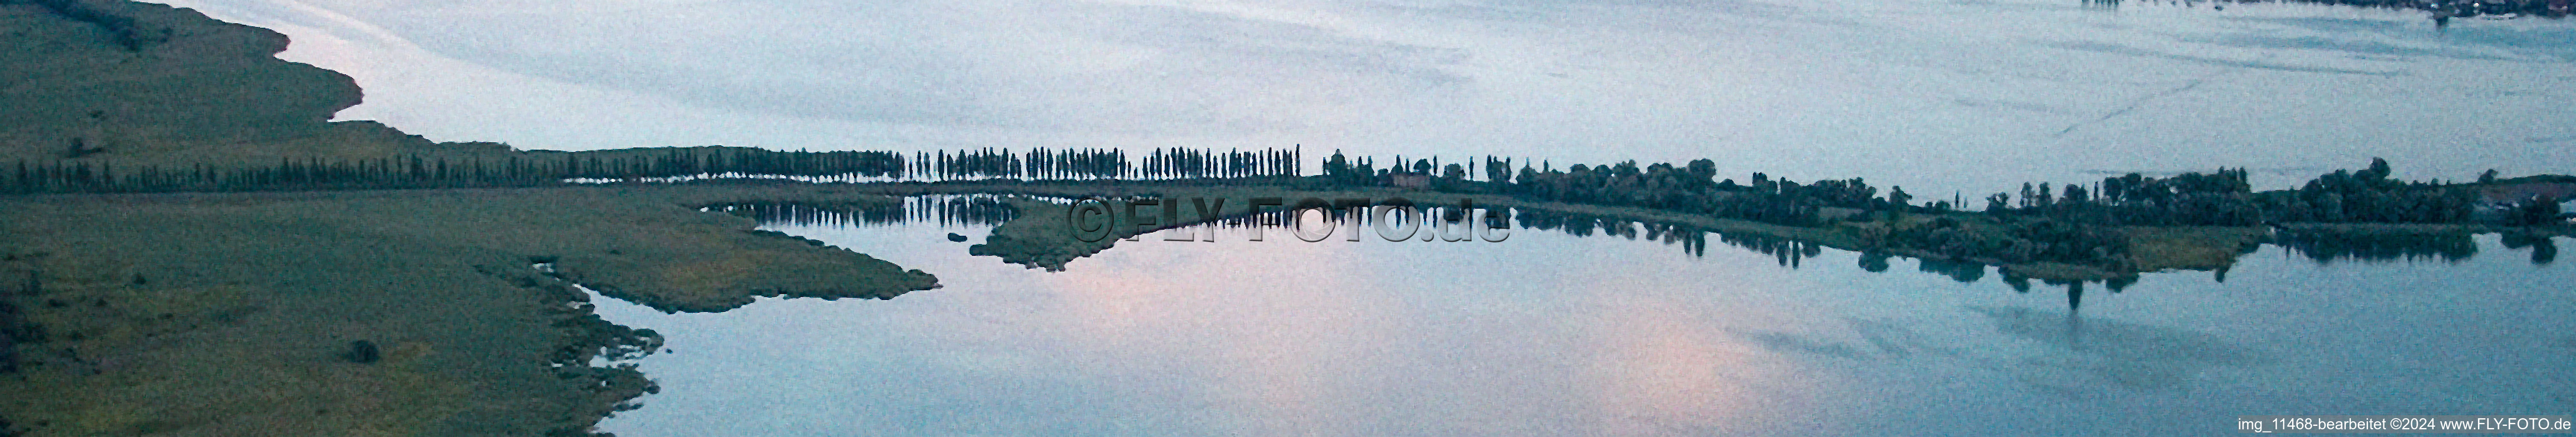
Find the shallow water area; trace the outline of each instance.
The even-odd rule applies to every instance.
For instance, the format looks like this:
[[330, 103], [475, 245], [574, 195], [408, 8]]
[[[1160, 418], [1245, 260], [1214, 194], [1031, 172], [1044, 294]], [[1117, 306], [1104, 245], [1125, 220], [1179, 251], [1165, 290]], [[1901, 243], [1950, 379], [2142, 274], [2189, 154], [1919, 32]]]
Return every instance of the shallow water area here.
[[[2264, 246], [2218, 280], [2206, 271], [2149, 274], [2120, 291], [2037, 285], [2025, 293], [1984, 270], [1973, 283], [1899, 257], [1879, 273], [1864, 256], [1834, 249], [1768, 254], [1728, 245], [1708, 246], [1702, 256], [1656, 240], [1607, 230], [1585, 236], [1523, 228], [1503, 243], [1240, 241], [1241, 229], [1221, 230], [1222, 242], [1161, 241], [1151, 236], [1046, 272], [965, 254], [988, 231], [978, 226], [918, 222], [767, 226], [935, 273], [946, 286], [889, 301], [768, 300], [724, 313], [667, 315], [603, 298], [601, 314], [616, 323], [654, 329], [668, 336], [668, 351], [640, 361], [661, 386], [642, 408], [603, 422], [602, 429], [624, 435], [1887, 435], [1887, 434], [1999, 434], [2167, 435], [2232, 431], [2236, 416], [2257, 414], [2552, 414], [2576, 407], [2576, 301], [2560, 286], [2576, 276], [2565, 262], [2537, 265], [2490, 234], [2476, 237], [2476, 254], [2454, 260], [2320, 261], [2276, 246]], [[943, 237], [952, 231], [978, 239], [962, 244]]]

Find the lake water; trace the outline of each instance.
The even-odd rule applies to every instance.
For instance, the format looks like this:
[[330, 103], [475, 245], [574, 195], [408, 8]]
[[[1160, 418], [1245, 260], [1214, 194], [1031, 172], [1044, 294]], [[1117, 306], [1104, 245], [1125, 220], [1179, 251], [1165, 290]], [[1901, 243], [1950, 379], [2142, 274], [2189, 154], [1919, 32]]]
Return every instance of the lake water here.
[[[2232, 432], [2235, 416], [2274, 414], [2569, 414], [2576, 406], [2576, 266], [2535, 262], [2490, 234], [2440, 256], [2325, 262], [2273, 245], [2247, 256], [2220, 281], [2210, 272], [2149, 273], [2120, 292], [2039, 285], [2020, 293], [1987, 270], [1971, 274], [1900, 258], [1875, 274], [1861, 254], [1755, 243], [1688, 248], [1697, 231], [1654, 231], [1635, 225], [1595, 226], [1589, 236], [1522, 228], [1502, 243], [1353, 242], [1243, 241], [1231, 230], [1219, 242], [1129, 241], [1051, 273], [966, 254], [989, 227], [923, 220], [881, 225], [766, 225], [937, 274], [945, 287], [887, 301], [769, 299], [725, 313], [668, 315], [600, 298], [603, 317], [667, 335], [667, 351], [639, 361], [663, 389], [601, 427], [623, 436], [983, 436], [1199, 436], [2166, 435]], [[946, 241], [950, 231], [975, 237], [966, 244]]]
[[1120, 147], [1304, 148], [1315, 158], [1335, 149], [1380, 156], [1511, 156], [1570, 163], [1715, 161], [1729, 178], [1762, 171], [1803, 181], [1857, 177], [1923, 194], [2008, 192], [2028, 181], [2077, 182], [2118, 174], [2249, 167], [2258, 187], [2288, 187], [2319, 174], [2388, 157], [2401, 178], [2465, 180], [2490, 167], [2511, 175], [2567, 171], [2576, 150], [2576, 24], [2551, 19], [2461, 19], [2441, 29], [2423, 12], [2303, 4], [2060, 0], [1708, 0], [1700, 1], [1356, 0], [1021, 0], [854, 2], [806, 0], [562, 0], [535, 4], [505, 0], [160, 0], [291, 35], [295, 44], [280, 57], [348, 73], [367, 89], [366, 101], [339, 118], [376, 120], [441, 141], [503, 141], [521, 147], [568, 150], [709, 144], [815, 150]]

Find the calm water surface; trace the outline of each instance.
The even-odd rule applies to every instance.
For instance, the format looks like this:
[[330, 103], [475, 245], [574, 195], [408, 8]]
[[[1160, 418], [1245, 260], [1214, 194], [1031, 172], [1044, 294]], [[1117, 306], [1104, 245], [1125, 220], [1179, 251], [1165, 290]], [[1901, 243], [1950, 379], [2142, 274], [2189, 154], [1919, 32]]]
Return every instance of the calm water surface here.
[[664, 332], [671, 352], [640, 361], [664, 389], [602, 427], [626, 436], [741, 435], [1389, 436], [2058, 434], [2161, 435], [2232, 432], [2234, 416], [2262, 414], [2569, 414], [2576, 402], [2576, 305], [2565, 284], [2576, 277], [2568, 262], [2538, 265], [2488, 234], [2466, 259], [2323, 263], [2271, 245], [2247, 257], [2220, 282], [2209, 272], [2150, 274], [2118, 294], [2097, 285], [2073, 297], [2062, 285], [2017, 292], [1992, 274], [1964, 283], [1898, 257], [1884, 273], [1870, 273], [1859, 254], [1825, 249], [1785, 267], [1780, 256], [1719, 244], [1694, 257], [1678, 245], [1597, 233], [1588, 237], [1524, 228], [1502, 243], [1234, 241], [1128, 242], [1051, 274], [972, 255], [944, 234], [986, 235], [986, 227], [915, 222], [856, 226], [769, 226], [938, 274], [945, 287], [886, 301], [766, 300], [726, 313], [667, 315], [604, 298], [600, 312], [612, 321]]
[[2576, 141], [2576, 21], [2462, 19], [2440, 28], [2423, 12], [2303, 4], [2061, 0], [1306, 0], [854, 2], [803, 0], [560, 0], [539, 4], [510, 0], [160, 0], [287, 33], [296, 42], [282, 57], [348, 73], [367, 89], [366, 102], [338, 117], [377, 120], [438, 141], [495, 141], [548, 150], [720, 144], [790, 150], [892, 150], [1109, 147], [1265, 148], [1302, 144], [1313, 158], [1338, 149], [1382, 158], [1493, 155], [1571, 163], [1715, 161], [1728, 178], [1759, 172], [1803, 181], [1860, 177], [1925, 195], [1962, 191], [1971, 199], [2033, 181], [2088, 181], [2119, 173], [2251, 168], [2257, 187], [2291, 187], [2319, 174], [2388, 157], [2401, 178], [2464, 180], [2492, 167], [2508, 175], [2567, 171]]

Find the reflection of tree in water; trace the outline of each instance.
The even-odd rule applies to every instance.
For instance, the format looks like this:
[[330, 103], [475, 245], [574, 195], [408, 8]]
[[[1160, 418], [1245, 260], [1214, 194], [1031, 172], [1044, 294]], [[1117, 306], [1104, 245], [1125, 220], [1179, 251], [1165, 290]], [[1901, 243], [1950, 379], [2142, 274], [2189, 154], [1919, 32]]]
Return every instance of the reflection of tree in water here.
[[1623, 236], [1632, 240], [1636, 239], [1636, 232], [1632, 222], [1607, 217], [1584, 214], [1529, 209], [1518, 211], [1517, 217], [1521, 223], [1521, 227], [1542, 230], [1553, 230], [1576, 236], [1593, 236], [1596, 232], [1611, 236]]
[[[2080, 309], [2088, 281], [2077, 281], [2046, 279], [2040, 279], [2042, 285], [2061, 287], [2065, 290], [2070, 314]], [[2031, 277], [2020, 275], [2007, 270], [2002, 273], [2002, 281], [2018, 293], [2027, 293], [2032, 290]], [[2098, 282], [2115, 294], [2120, 293], [2140, 279], [2138, 275], [2121, 275]], [[1977, 266], [1976, 272], [1982, 274], [1982, 266]], [[1962, 279], [1961, 282], [1973, 282], [1973, 279]]]
[[1947, 276], [1958, 282], [1965, 283], [1975, 283], [1984, 277], [1988, 269], [1986, 265], [1974, 262], [1950, 260], [1920, 259], [1918, 269], [1923, 272], [1941, 274]]
[[[1747, 233], [1717, 233], [1691, 225], [1627, 220], [1602, 216], [1531, 209], [1519, 209], [1514, 211], [1523, 228], [1557, 231], [1576, 236], [1604, 235], [1663, 242], [1669, 245], [1678, 245], [1685, 252], [1695, 257], [1706, 256], [1708, 237], [1714, 234], [1720, 242], [1755, 252], [1773, 256], [1779, 265], [1801, 269], [1804, 260], [1822, 256], [1824, 245], [1784, 237]], [[1879, 254], [1874, 265], [1871, 255], [1863, 254], [1863, 268], [1873, 272], [1884, 272], [1887, 257]], [[1950, 275], [1970, 283], [1983, 275], [1983, 265], [1976, 265], [1974, 273], [1958, 272]]]
[[2195, 330], [2111, 320], [2087, 320], [2076, 314], [2012, 307], [1972, 306], [1967, 310], [1987, 316], [2002, 333], [2034, 342], [2050, 352], [2024, 359], [2004, 370], [2017, 374], [2022, 382], [2066, 390], [2090, 390], [2105, 383], [2132, 389], [2161, 389], [2182, 386], [2209, 370], [2272, 363], [2277, 359], [2259, 349]]
[[2275, 235], [2274, 243], [2323, 264], [2339, 260], [2352, 260], [2382, 262], [2401, 260], [2409, 261], [2438, 259], [2449, 262], [2456, 262], [2473, 256], [2477, 250], [2476, 243], [2465, 233], [2353, 232], [2344, 232], [2313, 230], [2285, 230]]
[[2535, 265], [2546, 265], [2554, 261], [2558, 251], [2553, 239], [2549, 236], [2543, 235], [2530, 235], [2512, 232], [2508, 232], [2503, 235], [2502, 242], [2504, 246], [2510, 249], [2530, 249], [2530, 262]]
[[1654, 223], [1642, 223], [1646, 232], [1644, 238], [1650, 241], [1659, 241], [1669, 245], [1678, 244], [1684, 252], [1696, 257], [1705, 256], [1707, 244], [1705, 236], [1709, 233], [1701, 229], [1689, 226]]
[[747, 203], [713, 207], [709, 209], [751, 218], [763, 225], [834, 226], [878, 226], [912, 222], [935, 223], [941, 225], [998, 225], [1015, 217], [1016, 213], [993, 196], [918, 196], [896, 201], [817, 204], [802, 202]]
[[1668, 245], [1678, 245], [1684, 252], [1696, 257], [1705, 256], [1707, 245], [1706, 236], [1711, 233], [1694, 226], [1667, 223], [1631, 221], [1602, 216], [1531, 209], [1513, 209], [1513, 213], [1521, 228], [1541, 230], [1553, 230], [1576, 236], [1591, 236], [1598, 232], [1603, 235], [1623, 237], [1634, 241], [1642, 237], [1649, 241], [1658, 241]]
[[1795, 268], [1800, 267], [1803, 259], [1821, 256], [1823, 246], [1813, 243], [1782, 237], [1753, 234], [1728, 234], [1720, 233], [1720, 240], [1725, 243], [1757, 252], [1772, 255], [1779, 264]]
[[[997, 195], [921, 196], [896, 201], [836, 204], [770, 203], [721, 206], [712, 209], [753, 218], [764, 224], [826, 225], [881, 225], [910, 222], [930, 222], [945, 225], [1001, 225], [1019, 215]], [[1726, 244], [1775, 257], [1779, 265], [1802, 269], [1805, 260], [1822, 256], [1824, 245], [1785, 237], [1751, 233], [1718, 233], [1690, 225], [1633, 220], [1596, 215], [1514, 207], [1488, 221], [1491, 226], [1518, 221], [1516, 228], [1559, 232], [1576, 236], [1614, 236], [1632, 240], [1643, 239], [1676, 246], [1695, 258], [1705, 256], [1711, 234]], [[2325, 230], [2282, 230], [2271, 241], [2320, 263], [2346, 259], [2381, 261], [2425, 259], [2463, 260], [2477, 252], [2476, 244], [2466, 233], [2340, 232]], [[1918, 271], [1942, 275], [1963, 284], [1983, 281], [1991, 268], [2001, 276], [2001, 281], [2018, 293], [2029, 293], [2034, 286], [2031, 276], [1973, 261], [1916, 258]], [[2040, 279], [2042, 285], [2065, 289], [2069, 311], [2080, 310], [2089, 281], [2118, 294], [2140, 279], [2132, 274], [2096, 281]], [[1253, 227], [1282, 228], [1295, 218], [1287, 211], [1274, 211], [1256, 215], [1231, 217], [1195, 224], [1234, 228]], [[2530, 248], [2533, 263], [2544, 264], [2555, 260], [2556, 246], [2548, 236], [2505, 235], [2505, 246], [2516, 249]], [[1871, 251], [1857, 254], [1858, 268], [1875, 274], [1892, 270], [1894, 254]], [[1444, 220], [1460, 220], [1460, 215], [1446, 207], [1430, 211]], [[1350, 228], [1336, 223], [1336, 241]], [[1337, 220], [1347, 209], [1327, 210]], [[2222, 283], [2227, 272], [2223, 267], [2214, 275]], [[1040, 219], [1062, 214], [1040, 214]], [[1180, 214], [1195, 219], [1194, 212]]]

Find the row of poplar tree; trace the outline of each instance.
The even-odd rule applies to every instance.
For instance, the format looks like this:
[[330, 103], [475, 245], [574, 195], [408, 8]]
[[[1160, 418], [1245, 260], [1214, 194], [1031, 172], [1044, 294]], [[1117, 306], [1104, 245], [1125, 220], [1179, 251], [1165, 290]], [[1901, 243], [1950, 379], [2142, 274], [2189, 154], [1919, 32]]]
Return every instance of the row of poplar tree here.
[[578, 152], [530, 152], [498, 156], [410, 156], [352, 160], [284, 159], [268, 165], [119, 166], [110, 161], [67, 160], [19, 161], [0, 169], [0, 193], [222, 191], [516, 187], [609, 182], [665, 182], [728, 177], [854, 177], [924, 181], [1006, 179], [1234, 178], [1299, 175], [1297, 149], [1227, 150], [1168, 148], [1137, 154], [1115, 149], [1035, 149], [1017, 153], [999, 149], [902, 153], [881, 151], [779, 151], [734, 147], [699, 147]]

